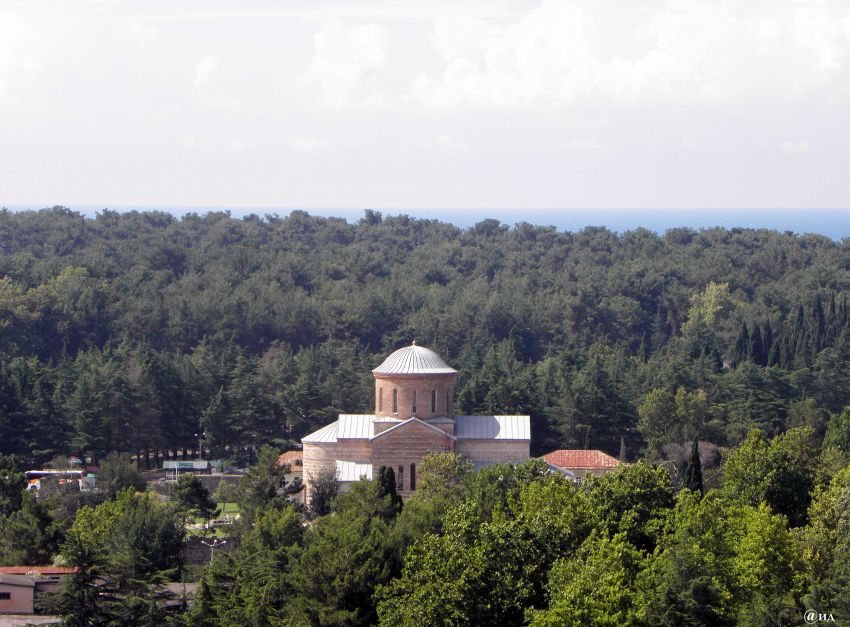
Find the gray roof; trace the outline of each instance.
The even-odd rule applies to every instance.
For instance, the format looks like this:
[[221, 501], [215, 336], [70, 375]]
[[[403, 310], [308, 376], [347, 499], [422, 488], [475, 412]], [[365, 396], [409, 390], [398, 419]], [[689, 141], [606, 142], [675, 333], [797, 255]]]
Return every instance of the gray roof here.
[[338, 421], [334, 421], [334, 422], [302, 438], [302, 443], [329, 443], [337, 441]]
[[[456, 424], [454, 436], [449, 435], [452, 439], [501, 440], [530, 440], [530, 416], [491, 416], [456, 416], [454, 420]], [[381, 435], [410, 422], [419, 422], [440, 432], [444, 433], [432, 424], [447, 422], [444, 418], [433, 420], [423, 420], [414, 417], [403, 421], [396, 419], [389, 421], [371, 414], [341, 414], [338, 420], [302, 438], [303, 443], [331, 443], [341, 439], [369, 439], [375, 437], [374, 422], [395, 422], [399, 423], [377, 435]]]
[[530, 417], [518, 415], [506, 416], [487, 415], [483, 416], [457, 416], [455, 434], [458, 440], [469, 439], [523, 440], [530, 440]]
[[26, 587], [34, 587], [35, 583], [31, 577], [20, 575], [4, 574], [0, 574], [0, 583], [7, 585]]
[[371, 462], [360, 462], [344, 460], [336, 460], [336, 466], [337, 480], [343, 482], [352, 482], [360, 480], [361, 477], [365, 477], [370, 480], [373, 478], [373, 468]]
[[372, 423], [375, 419], [375, 415], [349, 414], [339, 414], [338, 424], [337, 438], [363, 439], [371, 437], [373, 430]]
[[173, 470], [193, 469], [204, 470], [209, 468], [211, 464], [210, 464], [209, 460], [188, 460], [184, 461], [178, 460], [164, 460], [161, 468]]
[[372, 371], [375, 374], [455, 374], [457, 371], [447, 365], [437, 353], [424, 347], [414, 344], [397, 350], [387, 357], [382, 364]]

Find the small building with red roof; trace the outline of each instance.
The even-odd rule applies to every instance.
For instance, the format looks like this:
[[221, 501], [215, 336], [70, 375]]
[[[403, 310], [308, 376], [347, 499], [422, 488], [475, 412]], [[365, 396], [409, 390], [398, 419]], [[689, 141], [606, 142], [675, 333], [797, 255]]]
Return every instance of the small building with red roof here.
[[277, 463], [280, 466], [284, 466], [289, 465], [289, 472], [295, 474], [303, 474], [303, 451], [297, 450], [290, 450], [279, 455]]
[[617, 469], [625, 463], [599, 450], [587, 450], [561, 449], [548, 453], [540, 458], [549, 464], [572, 474], [579, 479], [587, 475], [600, 476]]

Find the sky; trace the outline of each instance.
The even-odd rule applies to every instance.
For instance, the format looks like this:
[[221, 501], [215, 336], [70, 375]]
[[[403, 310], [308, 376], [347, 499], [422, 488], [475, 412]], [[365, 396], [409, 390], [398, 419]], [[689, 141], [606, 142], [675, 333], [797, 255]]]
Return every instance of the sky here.
[[521, 210], [560, 208], [850, 208], [850, 0], [444, 0], [440, 1], [284, 0], [0, 0], [0, 205], [262, 207], [478, 210], [488, 207]]

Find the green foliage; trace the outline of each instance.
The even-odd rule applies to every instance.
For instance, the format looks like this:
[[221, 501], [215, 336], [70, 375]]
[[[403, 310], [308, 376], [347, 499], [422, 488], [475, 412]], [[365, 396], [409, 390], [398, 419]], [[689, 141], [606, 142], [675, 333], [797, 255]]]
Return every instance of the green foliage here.
[[37, 500], [32, 491], [24, 494], [18, 509], [5, 516], [0, 516], [0, 565], [35, 565], [51, 563], [53, 555], [58, 551], [61, 535], [44, 503]]
[[614, 627], [636, 623], [638, 612], [642, 599], [634, 588], [635, 576], [643, 566], [643, 554], [634, 547], [620, 534], [610, 538], [593, 536], [585, 542], [575, 556], [558, 561], [550, 571], [548, 587], [550, 597], [549, 608], [535, 613], [530, 624], [535, 627], [589, 624]]
[[402, 498], [397, 492], [397, 485], [395, 473], [391, 466], [380, 466], [378, 474], [378, 496], [383, 497], [388, 496], [390, 499], [391, 507], [388, 513], [389, 517], [393, 517], [402, 510], [403, 503]]
[[161, 619], [162, 597], [151, 588], [174, 576], [181, 567], [180, 550], [185, 533], [180, 519], [171, 508], [156, 503], [146, 494], [136, 495], [131, 488], [119, 493], [116, 499], [97, 506], [80, 508], [62, 547], [62, 556], [67, 564], [78, 569], [75, 574], [66, 578], [56, 598], [54, 611], [61, 613], [66, 624], [154, 624]]
[[330, 513], [332, 503], [338, 492], [339, 488], [339, 483], [335, 468], [322, 468], [315, 477], [311, 478], [312, 491], [311, 491], [309, 504], [310, 512], [314, 517], [326, 515]]
[[285, 480], [286, 468], [278, 464], [278, 451], [267, 445], [260, 448], [257, 463], [249, 467], [248, 471], [240, 481], [237, 501], [240, 505], [241, 513], [246, 522], [251, 523], [258, 512], [267, 508], [274, 504], [282, 506], [285, 500], [282, 495], [285, 487]]
[[226, 554], [218, 553], [201, 580], [195, 602], [188, 621], [192, 625], [218, 625], [222, 624], [262, 626], [284, 623], [292, 592], [291, 569], [304, 533], [300, 517], [292, 506], [280, 509], [272, 507], [257, 515], [254, 526], [242, 537], [242, 543], [238, 551]]
[[471, 463], [458, 454], [447, 452], [428, 452], [417, 467], [417, 489], [415, 493], [415, 498], [422, 501], [439, 500], [452, 501], [462, 494], [464, 482], [471, 471]]
[[799, 618], [799, 598], [794, 573], [798, 567], [794, 543], [783, 516], [773, 515], [765, 505], [755, 507], [737, 504], [722, 498], [715, 492], [709, 492], [702, 500], [695, 492], [683, 491], [679, 495], [667, 534], [662, 538], [650, 566], [638, 576], [638, 588], [646, 600], [644, 620], [663, 625], [702, 625], [763, 624], [767, 621], [793, 622]]
[[102, 462], [97, 472], [97, 490], [105, 491], [111, 498], [115, 498], [117, 494], [129, 488], [140, 492], [145, 489], [146, 483], [136, 464], [129, 455], [111, 451]]
[[20, 509], [23, 497], [23, 492], [27, 484], [26, 475], [19, 470], [17, 460], [14, 455], [4, 455], [0, 454], [0, 518], [7, 516]]
[[850, 405], [839, 414], [832, 414], [827, 425], [823, 443], [823, 448], [835, 448], [845, 453], [850, 453]]
[[546, 596], [546, 576], [553, 563], [562, 555], [572, 553], [590, 533], [595, 520], [589, 497], [558, 475], [543, 476], [519, 472], [506, 501], [491, 501], [493, 509], [488, 519], [480, 521], [481, 505], [473, 500], [462, 501], [447, 511], [441, 534], [427, 534], [407, 551], [401, 576], [377, 592], [380, 623], [390, 625], [450, 624], [483, 625], [519, 624], [528, 608], [543, 608]]
[[809, 607], [822, 612], [829, 612], [843, 616], [850, 612], [850, 534], [850, 465], [836, 474], [828, 486], [819, 490], [814, 497], [809, 512], [809, 524], [800, 530], [800, 542], [805, 568], [805, 580], [810, 592], [807, 601]]
[[171, 494], [176, 501], [180, 511], [187, 512], [206, 520], [216, 516], [219, 511], [215, 501], [211, 499], [209, 491], [195, 475], [183, 473], [171, 487]]
[[376, 586], [389, 582], [400, 571], [399, 552], [393, 544], [398, 535], [392, 533], [399, 506], [392, 494], [385, 494], [379, 482], [360, 481], [354, 484], [348, 493], [338, 496], [334, 502], [332, 515], [320, 517], [306, 534], [304, 550], [292, 572], [296, 596], [292, 611], [295, 623], [321, 625], [366, 625], [375, 623], [375, 603], [372, 597]]
[[740, 447], [731, 453], [723, 466], [724, 489], [730, 497], [753, 507], [764, 501], [769, 504], [774, 512], [787, 516], [790, 526], [799, 526], [805, 523], [818, 468], [818, 456], [811, 445], [812, 430], [807, 428], [792, 429], [768, 442], [761, 431], [755, 430], [750, 433]]
[[668, 472], [660, 467], [653, 467], [643, 462], [639, 462], [630, 466], [620, 467], [615, 471], [597, 478], [589, 478], [583, 482], [583, 487], [589, 494], [604, 528], [610, 536], [623, 532], [628, 541], [637, 548], [647, 551], [651, 551], [671, 509], [674, 505], [672, 484]]
[[702, 470], [702, 465], [700, 457], [698, 440], [695, 437], [692, 447], [691, 454], [689, 459], [684, 482], [684, 487], [700, 494], [704, 494], [704, 490]]

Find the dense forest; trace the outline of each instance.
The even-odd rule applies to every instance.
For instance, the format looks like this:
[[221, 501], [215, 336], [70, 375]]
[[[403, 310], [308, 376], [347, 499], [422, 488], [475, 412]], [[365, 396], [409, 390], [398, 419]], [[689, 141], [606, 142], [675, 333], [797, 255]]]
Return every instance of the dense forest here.
[[[470, 229], [368, 211], [357, 224], [294, 212], [288, 217], [101, 212], [93, 219], [58, 208], [0, 216], [0, 565], [59, 563], [74, 568], [58, 593], [41, 601], [41, 610], [60, 614], [65, 625], [580, 625], [796, 625], [812, 610], [837, 624], [850, 624], [850, 247], [822, 237], [740, 229], [611, 232], [597, 227], [572, 234], [547, 227], [485, 221]], [[428, 455], [419, 467], [416, 493], [402, 501], [391, 468], [339, 495], [334, 476], [318, 477], [310, 508], [295, 507], [278, 454], [341, 411], [371, 410], [371, 367], [411, 339], [435, 349], [459, 371], [456, 406], [463, 413], [530, 413], [534, 454], [557, 448], [600, 448], [635, 461], [605, 476], [574, 483], [539, 460], [472, 471], [465, 459], [451, 454]], [[199, 441], [212, 455], [250, 466], [238, 484], [220, 483], [213, 494], [195, 477], [184, 475], [165, 491], [152, 489], [138, 469], [196, 448]], [[29, 464], [54, 463], [73, 452], [99, 463], [97, 491], [84, 493], [57, 485], [34, 496], [23, 472]], [[226, 502], [239, 512], [219, 549], [202, 567], [185, 564], [182, 551], [189, 533], [220, 542], [222, 530], [192, 523], [210, 521]], [[163, 584], [197, 583], [193, 602]]]
[[93, 220], [61, 207], [35, 212], [0, 212], [0, 450], [37, 462], [72, 452], [97, 459], [112, 450], [137, 454], [151, 466], [160, 454], [175, 455], [198, 446], [198, 433], [215, 456], [252, 459], [261, 443], [287, 448], [341, 411], [371, 410], [371, 370], [391, 351], [415, 339], [439, 352], [459, 373], [456, 407], [462, 413], [530, 413], [534, 454], [557, 448], [601, 448], [616, 455], [624, 443], [628, 457], [680, 457], [693, 436], [722, 447], [737, 445], [754, 426], [772, 436], [792, 426], [810, 426], [819, 443], [850, 398], [850, 245], [818, 236], [745, 229], [670, 229], [663, 236], [643, 229], [619, 234], [597, 227], [573, 233], [522, 223], [511, 227], [488, 219], [471, 228], [368, 211], [356, 224], [294, 212], [287, 217], [251, 215], [238, 220], [223, 212], [175, 217], [163, 212], [100, 212]]

